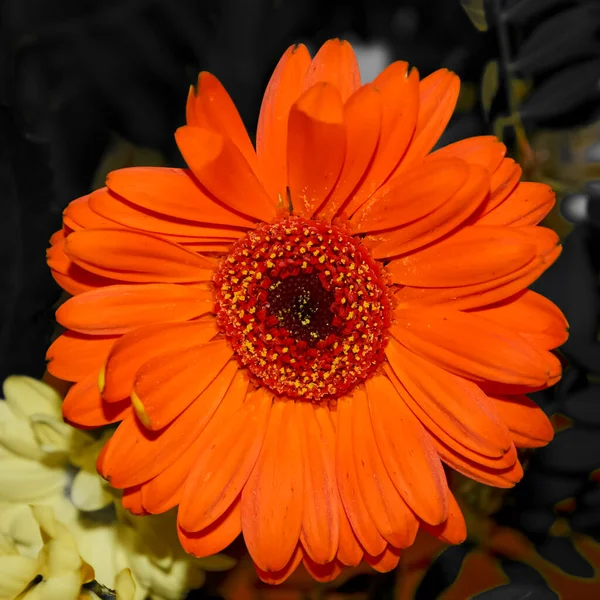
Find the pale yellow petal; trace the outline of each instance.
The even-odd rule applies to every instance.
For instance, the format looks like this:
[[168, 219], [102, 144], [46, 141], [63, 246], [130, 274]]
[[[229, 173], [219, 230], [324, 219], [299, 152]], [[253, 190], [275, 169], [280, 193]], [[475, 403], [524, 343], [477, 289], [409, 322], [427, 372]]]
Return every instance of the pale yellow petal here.
[[108, 491], [106, 484], [98, 474], [80, 470], [73, 479], [70, 496], [73, 503], [78, 509], [85, 512], [99, 510], [107, 506], [113, 502], [114, 498], [112, 494]]
[[43, 456], [28, 421], [19, 415], [16, 415], [6, 402], [0, 402], [0, 444], [9, 451], [22, 457], [33, 460], [40, 460]]
[[115, 584], [116, 600], [134, 600], [136, 591], [136, 586], [130, 569], [124, 569], [119, 572], [115, 579]]
[[67, 482], [67, 475], [63, 468], [48, 467], [41, 463], [19, 458], [13, 458], [1, 457], [0, 462], [0, 502], [23, 502], [32, 503], [47, 500], [49, 496], [62, 492]]
[[38, 562], [34, 559], [20, 556], [10, 555], [0, 557], [0, 599], [5, 600], [11, 600], [23, 591], [38, 574]]
[[26, 418], [33, 414], [40, 413], [53, 415], [60, 419], [61, 413], [62, 400], [59, 394], [50, 386], [38, 380], [25, 376], [10, 376], [4, 381], [3, 388], [4, 396], [8, 405], [16, 414], [20, 414]]
[[41, 600], [78, 600], [82, 584], [80, 576], [78, 572], [68, 572], [57, 577], [53, 577], [45, 580], [37, 586], [43, 591], [40, 595]]

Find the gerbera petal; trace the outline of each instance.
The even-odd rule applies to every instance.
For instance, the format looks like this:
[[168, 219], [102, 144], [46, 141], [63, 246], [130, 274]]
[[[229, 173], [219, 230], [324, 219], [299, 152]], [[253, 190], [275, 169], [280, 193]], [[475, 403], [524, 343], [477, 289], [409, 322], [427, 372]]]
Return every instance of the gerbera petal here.
[[173, 284], [143, 284], [139, 285], [114, 285], [80, 294], [68, 300], [57, 309], [56, 316], [58, 323], [71, 330], [86, 334], [105, 336], [125, 333], [139, 327], [161, 321], [185, 321], [209, 312], [213, 309], [214, 300], [211, 292], [196, 289], [192, 286], [185, 286]]
[[[455, 286], [432, 288], [404, 286], [395, 292], [395, 296], [400, 306], [442, 305], [457, 310], [463, 310], [481, 307], [501, 301], [525, 289], [556, 261], [561, 252], [560, 240], [557, 234], [549, 228], [536, 228], [536, 235], [528, 239], [536, 245], [537, 252], [536, 258], [516, 272], [497, 279], [482, 283], [468, 286]], [[526, 231], [528, 228], [520, 228]]]
[[137, 371], [133, 385], [132, 402], [138, 416], [144, 425], [150, 430], [158, 431], [167, 425], [187, 408], [208, 386], [225, 366], [234, 353], [227, 339], [219, 339], [200, 346], [193, 347], [183, 351], [180, 350], [152, 358]]
[[547, 184], [531, 182], [521, 182], [507, 198], [493, 209], [477, 219], [474, 225], [506, 225], [514, 227], [531, 226], [536, 225], [544, 219], [555, 205], [556, 197], [552, 189]]
[[129, 510], [132, 514], [140, 516], [146, 515], [148, 514], [142, 504], [142, 490], [140, 485], [124, 489], [122, 496], [122, 504], [125, 509]]
[[[249, 381], [246, 373], [242, 370], [237, 370], [218, 407], [204, 428], [189, 447], [178, 456], [160, 473], [144, 486], [144, 507], [152, 513], [161, 513], [172, 508], [181, 502], [185, 483], [188, 475], [195, 466], [197, 457], [200, 453], [204, 452], [220, 429], [227, 428], [230, 417], [241, 408], [247, 393]], [[230, 363], [233, 369], [234, 363]]]
[[84, 229], [111, 229], [115, 228], [119, 229], [123, 227], [115, 222], [111, 219], [101, 216], [92, 210], [89, 204], [90, 194], [72, 201], [69, 204], [63, 212], [63, 224], [73, 231], [78, 231]]
[[396, 568], [399, 562], [401, 552], [400, 549], [388, 545], [384, 551], [380, 555], [376, 556], [365, 555], [365, 562], [374, 568], [377, 572], [386, 573]]
[[380, 454], [373, 431], [367, 398], [363, 389], [357, 389], [353, 395], [353, 447], [358, 484], [369, 513], [379, 532], [389, 544], [399, 548], [409, 547], [414, 541], [419, 527], [418, 520], [402, 498], [389, 476]]
[[386, 541], [379, 532], [367, 508], [360, 489], [360, 484], [354, 459], [353, 430], [353, 397], [338, 398], [338, 421], [336, 446], [337, 450], [336, 459], [336, 464], [338, 488], [344, 509], [353, 530], [360, 543], [368, 553], [375, 555], [380, 554], [386, 546]]
[[203, 530], [196, 532], [188, 532], [178, 525], [178, 537], [184, 549], [190, 554], [198, 558], [203, 558], [212, 555], [221, 551], [233, 542], [241, 532], [241, 501], [239, 496], [226, 511], [212, 524]]
[[[468, 178], [465, 183], [454, 195], [450, 197], [435, 210], [422, 218], [392, 230], [366, 236], [365, 244], [371, 251], [371, 255], [375, 258], [386, 258], [409, 252], [425, 246], [441, 238], [451, 232], [468, 219], [478, 208], [488, 194], [489, 186], [489, 175], [486, 169], [478, 165], [470, 165], [468, 173]], [[430, 177], [436, 176], [430, 173]]]
[[221, 372], [201, 395], [177, 418], [161, 432], [153, 432], [146, 429], [133, 414], [124, 419], [106, 445], [98, 469], [101, 475], [110, 482], [113, 487], [122, 488], [139, 484], [150, 480], [163, 471], [194, 442], [214, 414], [226, 393], [238, 369], [237, 363], [233, 360]]
[[340, 528], [339, 535], [339, 546], [337, 556], [338, 560], [347, 566], [355, 567], [359, 565], [363, 558], [364, 554], [363, 550], [353, 530], [340, 498], [338, 497], [338, 508]]
[[420, 160], [430, 152], [446, 128], [454, 111], [460, 90], [460, 81], [457, 75], [445, 69], [441, 69], [429, 75], [420, 82], [419, 89], [419, 105], [418, 118], [412, 140], [395, 174], [405, 173], [414, 163]]
[[511, 433], [514, 442], [517, 447], [534, 448], [546, 445], [553, 439], [554, 430], [551, 422], [539, 406], [525, 395], [511, 396], [492, 396], [494, 403], [494, 407], [502, 419], [507, 425]]
[[231, 209], [265, 222], [272, 220], [276, 214], [276, 204], [270, 198], [250, 166], [238, 148], [227, 138], [211, 130], [187, 126], [177, 129], [175, 136], [179, 149], [187, 164], [203, 186], [221, 202]]
[[89, 335], [71, 331], [67, 331], [58, 337], [51, 345], [46, 354], [46, 358], [49, 362], [47, 366], [48, 371], [57, 378], [67, 381], [79, 381], [88, 375], [90, 371], [99, 369], [118, 337], [112, 336]]
[[[447, 518], [447, 496], [448, 488], [445, 475], [439, 458], [427, 434], [419, 422], [398, 395], [388, 378], [382, 375], [375, 375], [366, 381], [367, 394], [375, 438], [386, 468], [394, 484], [410, 508], [424, 521], [431, 524], [439, 524]], [[377, 556], [380, 552], [368, 552], [373, 556]], [[398, 436], [398, 430], [402, 431], [402, 436]]]
[[[466, 227], [438, 243], [390, 262], [387, 266], [394, 283], [411, 286], [435, 287], [472, 285], [499, 278], [517, 271], [531, 262], [536, 257], [536, 246], [527, 239], [519, 230], [501, 227], [485, 227]], [[538, 232], [532, 231], [532, 236]]]
[[294, 212], [310, 218], [322, 204], [333, 188], [340, 174], [345, 155], [346, 141], [343, 106], [339, 92], [331, 83], [317, 83], [303, 93], [290, 109], [288, 125], [287, 148], [288, 163], [287, 167], [289, 192]]
[[75, 263], [89, 271], [101, 276], [133, 282], [152, 283], [169, 283], [207, 281], [212, 279], [214, 264], [208, 259], [165, 240], [145, 233], [128, 230], [106, 229], [84, 230], [72, 233], [65, 239], [65, 252]]
[[302, 44], [292, 46], [285, 52], [274, 71], [264, 94], [259, 116], [256, 135], [256, 149], [261, 178], [268, 193], [271, 198], [285, 197], [285, 191], [287, 183], [287, 148], [288, 120], [290, 109], [300, 95], [303, 85], [305, 75], [311, 63], [311, 57], [306, 47]]
[[322, 431], [318, 421], [323, 421], [315, 413], [328, 410], [308, 402], [296, 402], [296, 408], [299, 434], [301, 438], [304, 469], [304, 485], [302, 524], [300, 537], [304, 550], [315, 562], [323, 564], [333, 560], [337, 552], [339, 539], [339, 505], [336, 488], [335, 469], [335, 438], [331, 429]]
[[489, 380], [522, 385], [540, 385], [560, 372], [560, 364], [554, 355], [534, 347], [519, 333], [474, 313], [465, 313], [442, 307], [424, 307], [417, 311], [400, 309], [396, 311], [396, 321], [389, 330], [397, 340], [417, 354], [460, 376], [477, 380]]
[[192, 347], [202, 345], [211, 340], [218, 332], [215, 320], [211, 318], [196, 321], [179, 323], [157, 323], [138, 328], [122, 336], [114, 345], [107, 358], [103, 376], [104, 386], [102, 390], [103, 396], [107, 402], [117, 401], [131, 394], [135, 375], [140, 368], [154, 357], [179, 351], [184, 351]]
[[452, 143], [432, 153], [430, 157], [445, 158], [458, 158], [470, 164], [476, 164], [482, 166], [492, 175], [500, 165], [506, 153], [506, 146], [502, 143], [494, 136], [476, 136]]
[[413, 69], [408, 73], [408, 62], [396, 61], [387, 67], [373, 82], [373, 86], [380, 91], [382, 102], [382, 112], [381, 133], [378, 145], [372, 160], [370, 167], [360, 185], [356, 190], [346, 209], [350, 215], [366, 201], [388, 178], [398, 164], [410, 142], [415, 130], [419, 108], [419, 76], [417, 70]]
[[343, 102], [347, 101], [350, 96], [360, 87], [360, 73], [358, 61], [352, 47], [346, 40], [330, 39], [323, 44], [314, 57], [304, 78], [303, 89], [305, 90], [320, 82], [326, 82], [333, 85], [338, 91]]
[[330, 562], [325, 564], [315, 562], [309, 556], [305, 555], [302, 562], [306, 570], [311, 576], [315, 580], [322, 583], [327, 583], [337, 578], [343, 570], [343, 564], [336, 560]]
[[515, 189], [517, 186], [522, 173], [521, 167], [512, 159], [508, 158], [504, 158], [495, 172], [491, 175], [490, 186], [490, 194], [485, 203], [482, 205], [481, 210], [476, 216], [477, 218], [488, 213], [504, 202]]
[[449, 544], [460, 544], [465, 541], [467, 534], [467, 529], [465, 520], [461, 510], [453, 494], [449, 490], [448, 499], [448, 518], [444, 523], [434, 526], [423, 523], [423, 529], [435, 537]]
[[183, 169], [147, 167], [132, 167], [117, 170], [108, 174], [106, 186], [115, 193], [133, 204], [147, 210], [176, 219], [181, 219], [195, 223], [206, 223], [223, 226], [222, 230], [225, 237], [236, 237], [242, 233], [234, 230], [233, 235], [228, 227], [239, 227], [245, 229], [253, 226], [253, 221], [231, 210], [226, 206], [218, 202], [202, 188], [189, 170]]
[[370, 163], [378, 144], [381, 129], [382, 111], [382, 100], [380, 91], [370, 83], [358, 89], [348, 100], [344, 106], [344, 122], [346, 126], [346, 154], [341, 173], [332, 192], [318, 212], [318, 216], [328, 221], [332, 220], [350, 197], [348, 208], [352, 201], [352, 192], [364, 175]]
[[261, 581], [269, 585], [277, 585], [282, 583], [289, 578], [299, 565], [303, 557], [303, 552], [299, 543], [292, 556], [292, 557], [284, 568], [276, 572], [263, 570], [256, 564], [254, 564], [255, 570]]
[[[181, 527], [188, 531], [200, 531], [210, 525], [226, 511], [243, 489], [254, 467], [263, 443], [271, 409], [273, 395], [264, 388], [260, 389], [249, 395], [242, 407], [229, 418], [227, 425], [215, 433], [210, 443], [205, 446], [198, 456], [194, 469], [188, 474], [178, 516]], [[242, 497], [242, 524], [244, 528], [243, 503]]]
[[302, 450], [297, 420], [298, 414], [292, 401], [283, 400], [274, 402], [261, 451], [253, 470], [242, 492], [241, 515], [244, 539], [250, 554], [260, 569], [267, 571], [278, 571], [284, 568], [292, 556], [297, 545], [301, 531], [304, 501], [304, 477], [302, 461]]
[[483, 465], [469, 459], [449, 448], [433, 435], [431, 438], [436, 450], [443, 462], [453, 469], [469, 478], [489, 486], [503, 488], [509, 488], [514, 486], [523, 476], [523, 470], [514, 447], [499, 461], [501, 468], [494, 468], [487, 465]]
[[403, 400], [428, 429], [432, 429], [436, 435], [441, 432], [452, 439], [460, 448], [465, 447], [474, 452], [492, 457], [501, 457], [510, 447], [512, 442], [508, 431], [499, 418], [486, 396], [476, 385], [450, 373], [413, 353], [392, 338], [386, 347], [386, 356], [395, 376], [390, 379]]
[[467, 181], [470, 169], [466, 163], [457, 159], [435, 161], [425, 161], [423, 165], [414, 169], [408, 177], [392, 180], [379, 189], [354, 215], [352, 219], [357, 232], [371, 232], [396, 228], [427, 216], [449, 200]]
[[526, 290], [501, 302], [477, 310], [476, 314], [492, 320], [502, 325], [512, 327], [535, 346], [545, 349], [553, 349], [562, 345], [568, 339], [568, 324], [565, 317], [557, 306], [545, 297], [530, 290]]
[[213, 130], [230, 139], [238, 148], [252, 168], [256, 170], [256, 154], [243, 122], [233, 101], [219, 80], [209, 72], [201, 72], [198, 77], [196, 88], [191, 87], [186, 106], [186, 121], [188, 125]]
[[83, 379], [70, 388], [63, 402], [62, 411], [66, 420], [71, 423], [83, 428], [99, 427], [120, 421], [131, 414], [131, 403], [128, 398], [124, 398], [117, 402], [109, 403], [104, 402], [101, 396], [98, 385], [98, 370], [91, 372]]

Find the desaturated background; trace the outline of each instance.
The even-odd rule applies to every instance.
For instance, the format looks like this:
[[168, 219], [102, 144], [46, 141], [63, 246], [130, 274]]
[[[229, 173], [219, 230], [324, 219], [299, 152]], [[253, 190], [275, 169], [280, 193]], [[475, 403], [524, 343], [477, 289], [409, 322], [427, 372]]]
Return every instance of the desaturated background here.
[[[43, 375], [45, 351], [55, 331], [53, 313], [61, 295], [44, 262], [49, 236], [60, 227], [62, 211], [71, 200], [101, 185], [108, 170], [136, 164], [182, 165], [172, 134], [183, 123], [187, 91], [201, 70], [211, 71], [223, 82], [236, 103], [250, 132], [254, 131], [263, 90], [280, 55], [292, 43], [305, 42], [313, 52], [329, 37], [344, 37], [355, 45], [366, 81], [395, 59], [408, 60], [424, 76], [442, 66], [456, 71], [464, 81], [457, 112], [439, 145], [470, 136], [495, 132], [502, 137], [529, 179], [550, 182], [558, 193], [560, 204], [547, 221], [564, 239], [564, 255], [535, 287], [560, 305], [571, 323], [571, 338], [561, 350], [567, 370], [559, 387], [536, 395], [536, 399], [555, 420], [559, 431], [553, 444], [528, 458], [529, 466], [523, 483], [507, 496], [482, 502], [479, 490], [472, 511], [524, 534], [536, 559], [517, 558], [499, 548], [485, 549], [486, 559], [513, 583], [476, 597], [484, 599], [556, 598], [547, 586], [550, 579], [566, 586], [560, 595], [567, 600], [600, 598], [599, 566], [582, 550], [581, 540], [600, 540], [600, 347], [598, 343], [600, 228], [600, 0], [52, 0], [0, 0], [0, 381], [10, 374]], [[421, 579], [413, 597], [422, 600], [439, 597], [462, 600], [451, 592], [468, 573], [469, 557], [481, 552], [481, 540], [442, 552]], [[396, 575], [362, 577], [342, 584], [348, 597], [401, 598]]]

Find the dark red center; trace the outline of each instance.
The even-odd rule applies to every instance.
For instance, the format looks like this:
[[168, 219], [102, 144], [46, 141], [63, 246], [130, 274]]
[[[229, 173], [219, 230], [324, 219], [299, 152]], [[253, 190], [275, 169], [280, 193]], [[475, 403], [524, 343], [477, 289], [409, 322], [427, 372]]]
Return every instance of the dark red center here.
[[360, 241], [336, 227], [298, 217], [290, 217], [272, 224], [262, 225], [235, 244], [215, 276], [217, 317], [220, 327], [232, 344], [239, 362], [251, 372], [259, 384], [267, 386], [279, 395], [315, 401], [339, 397], [372, 373], [383, 360], [390, 317], [390, 298], [378, 264], [373, 261]]

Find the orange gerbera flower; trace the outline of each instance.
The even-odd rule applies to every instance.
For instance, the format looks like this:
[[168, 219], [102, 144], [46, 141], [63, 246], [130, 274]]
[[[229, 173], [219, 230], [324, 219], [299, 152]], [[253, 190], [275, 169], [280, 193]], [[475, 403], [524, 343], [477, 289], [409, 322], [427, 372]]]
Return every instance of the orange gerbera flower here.
[[348, 42], [328, 41], [312, 60], [302, 44], [286, 51], [268, 85], [260, 113], [255, 150], [232, 101], [215, 77], [203, 72], [187, 103], [187, 124], [176, 132], [176, 141], [190, 169], [130, 168], [110, 173], [105, 188], [72, 202], [64, 212], [64, 229], [53, 236], [48, 262], [58, 283], [73, 296], [57, 310], [57, 321], [67, 329], [48, 350], [50, 373], [75, 383], [64, 401], [64, 416], [79, 427], [92, 427], [121, 422], [99, 458], [99, 472], [123, 493], [124, 503], [135, 514], [160, 513], [178, 505], [179, 537], [187, 551], [201, 557], [224, 549], [241, 531], [260, 576], [267, 582], [282, 582], [301, 562], [316, 579], [327, 580], [363, 559], [382, 572], [397, 565], [400, 550], [412, 544], [419, 526], [449, 542], [462, 542], [466, 525], [447, 484], [443, 463], [485, 484], [509, 488], [523, 476], [515, 446], [534, 447], [547, 443], [553, 434], [550, 422], [524, 394], [556, 383], [561, 364], [550, 350], [565, 342], [567, 323], [557, 307], [527, 288], [560, 254], [559, 240], [553, 231], [535, 226], [555, 203], [547, 185], [519, 182], [521, 171], [493, 136], [468, 139], [430, 153], [449, 120], [460, 90], [457, 76], [443, 69], [423, 79], [403, 61], [392, 64], [371, 84], [361, 85], [356, 58]]

